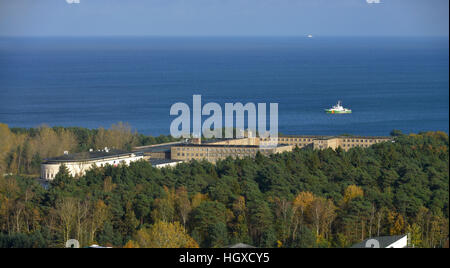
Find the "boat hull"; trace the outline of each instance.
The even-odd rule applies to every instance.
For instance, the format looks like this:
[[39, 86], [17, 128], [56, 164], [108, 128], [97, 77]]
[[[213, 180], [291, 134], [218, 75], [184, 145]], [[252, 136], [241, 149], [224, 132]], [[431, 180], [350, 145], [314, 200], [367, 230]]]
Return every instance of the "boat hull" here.
[[351, 110], [343, 111], [330, 110], [326, 110], [325, 109], [326, 113], [331, 114], [349, 114], [353, 112]]

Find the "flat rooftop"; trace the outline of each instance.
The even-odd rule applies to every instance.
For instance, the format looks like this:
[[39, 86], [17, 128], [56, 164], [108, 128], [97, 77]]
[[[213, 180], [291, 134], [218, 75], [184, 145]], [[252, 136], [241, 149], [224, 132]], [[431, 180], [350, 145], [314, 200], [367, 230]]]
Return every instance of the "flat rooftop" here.
[[392, 137], [388, 136], [367, 136], [353, 135], [349, 135], [344, 134], [340, 135], [280, 135], [279, 138], [305, 138], [322, 139], [341, 138], [354, 138], [373, 139], [392, 139]]
[[335, 137], [342, 138], [352, 138], [369, 139], [393, 139], [393, 137], [389, 136], [367, 136], [351, 135], [339, 135], [341, 136], [337, 136]]
[[222, 138], [206, 139], [202, 139], [202, 143], [206, 143], [205, 144], [209, 143], [222, 142], [229, 141], [240, 140], [247, 139], [247, 137], [242, 137], [244, 138]]
[[181, 144], [186, 144], [183, 142], [176, 142], [174, 143], [168, 143], [157, 145], [146, 146], [134, 148], [133, 152], [149, 153], [164, 152], [170, 152], [171, 147], [175, 146], [179, 146]]
[[[237, 145], [219, 144], [180, 144], [172, 147], [205, 147], [224, 148], [254, 148], [271, 149], [271, 147], [262, 147], [258, 145]], [[283, 144], [277, 144], [276, 148], [281, 147], [291, 146], [293, 145]]]
[[316, 135], [279, 135], [278, 138], [309, 138], [315, 139], [328, 138], [332, 138], [337, 136]]
[[[106, 151], [102, 151], [84, 152], [64, 155], [57, 157], [45, 159], [44, 163], [51, 163], [70, 162], [89, 161], [105, 159], [113, 158], [118, 157], [125, 157], [130, 156], [134, 152], [130, 152], [119, 150], [111, 150], [107, 152]], [[134, 153], [136, 155], [139, 155], [139, 153]]]

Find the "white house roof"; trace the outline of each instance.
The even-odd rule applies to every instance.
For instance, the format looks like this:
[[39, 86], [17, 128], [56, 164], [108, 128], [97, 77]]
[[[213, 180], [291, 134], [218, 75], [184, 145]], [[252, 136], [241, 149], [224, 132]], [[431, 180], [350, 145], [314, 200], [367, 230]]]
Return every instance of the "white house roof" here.
[[351, 248], [402, 248], [407, 247], [407, 235], [398, 235], [394, 236], [387, 236], [375, 237], [367, 239], [359, 243], [353, 245]]

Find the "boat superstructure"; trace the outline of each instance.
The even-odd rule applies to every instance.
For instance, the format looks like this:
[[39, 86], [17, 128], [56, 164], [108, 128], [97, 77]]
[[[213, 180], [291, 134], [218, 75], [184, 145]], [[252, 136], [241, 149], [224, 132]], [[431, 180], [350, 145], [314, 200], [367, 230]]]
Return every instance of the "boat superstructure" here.
[[339, 102], [331, 108], [324, 110], [328, 113], [333, 114], [345, 114], [352, 113], [352, 110], [350, 109], [344, 108], [341, 101], [337, 101]]

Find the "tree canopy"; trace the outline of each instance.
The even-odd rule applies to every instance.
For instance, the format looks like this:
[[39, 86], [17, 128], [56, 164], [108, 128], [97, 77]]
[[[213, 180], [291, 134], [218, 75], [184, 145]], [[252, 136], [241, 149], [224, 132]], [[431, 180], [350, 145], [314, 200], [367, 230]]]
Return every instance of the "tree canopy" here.
[[[108, 246], [120, 247], [181, 246], [220, 247], [241, 242], [260, 247], [348, 247], [369, 237], [411, 233], [414, 247], [441, 247], [448, 236], [449, 210], [449, 169], [448, 136], [440, 131], [406, 135], [397, 133], [393, 142], [380, 143], [367, 148], [353, 148], [348, 151], [300, 149], [267, 157], [259, 155], [255, 158], [226, 159], [215, 164], [194, 161], [181, 164], [174, 168], [155, 169], [147, 162], [141, 161], [126, 165], [95, 168], [78, 178], [73, 178], [62, 169], [54, 181], [45, 189], [36, 181], [21, 175], [0, 176], [0, 247], [61, 247], [68, 237], [78, 239], [84, 246], [93, 243]], [[0, 148], [13, 147], [11, 136], [20, 135], [20, 130], [0, 141]], [[179, 234], [182, 238], [165, 243], [164, 238]]]

